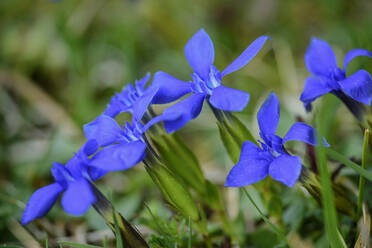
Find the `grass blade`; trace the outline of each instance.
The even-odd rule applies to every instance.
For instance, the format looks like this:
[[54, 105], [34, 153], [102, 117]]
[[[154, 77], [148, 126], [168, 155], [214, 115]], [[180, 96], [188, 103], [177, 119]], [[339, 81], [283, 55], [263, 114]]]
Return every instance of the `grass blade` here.
[[[317, 163], [319, 167], [320, 177], [320, 182], [321, 196], [323, 209], [323, 213], [325, 221], [325, 226], [328, 239], [331, 248], [338, 248], [347, 247], [338, 229], [338, 224], [333, 192], [331, 178], [328, 169], [327, 154], [324, 146], [316, 146]], [[331, 120], [327, 114], [329, 113], [328, 106], [325, 102], [317, 116], [316, 121], [317, 127], [319, 134], [317, 138], [318, 140], [318, 144], [322, 144], [322, 136], [329, 129]]]
[[[369, 131], [370, 130], [366, 129], [364, 135], [363, 149], [362, 153], [362, 157], [361, 166], [363, 170], [364, 168], [365, 170], [368, 157], [369, 135]], [[359, 183], [358, 205], [357, 212], [357, 221], [360, 217], [362, 208], [364, 191], [365, 179], [364, 177], [360, 176]]]
[[99, 246], [90, 245], [78, 243], [68, 242], [62, 241], [57, 243], [62, 247], [65, 246], [77, 248], [102, 248]]
[[188, 237], [189, 235], [188, 240], [188, 248], [192, 248], [192, 226], [191, 219], [189, 216], [188, 221], [189, 222], [188, 225], [189, 228], [188, 231], [189, 232], [188, 235], [189, 233]]
[[119, 248], [124, 248], [123, 241], [120, 229], [118, 222], [117, 217], [114, 211], [113, 215], [115, 231], [116, 243], [116, 247]]
[[342, 163], [346, 166], [352, 169], [360, 175], [367, 179], [367, 180], [372, 181], [372, 173], [365, 169], [361, 167], [361, 166], [350, 160], [345, 156], [329, 148], [327, 149], [327, 153], [329, 157]]
[[261, 217], [265, 222], [265, 223], [269, 225], [272, 229], [280, 238], [280, 239], [284, 241], [289, 245], [288, 241], [286, 237], [279, 229], [279, 228], [274, 225], [263, 213], [256, 204], [252, 198], [249, 194], [247, 190], [243, 187], [241, 188], [249, 200], [256, 209]]

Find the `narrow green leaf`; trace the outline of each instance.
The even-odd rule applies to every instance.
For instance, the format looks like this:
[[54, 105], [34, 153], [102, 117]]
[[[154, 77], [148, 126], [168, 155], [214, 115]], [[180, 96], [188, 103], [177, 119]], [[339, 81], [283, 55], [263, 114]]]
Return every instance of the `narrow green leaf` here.
[[[368, 157], [369, 136], [369, 132], [370, 133], [368, 129], [366, 129], [364, 135], [363, 149], [362, 153], [362, 157], [361, 166], [363, 170], [364, 168], [365, 170]], [[358, 205], [357, 212], [357, 219], [359, 219], [361, 215], [362, 206], [363, 202], [364, 189], [365, 181], [364, 177], [360, 176], [359, 183]]]
[[113, 213], [114, 225], [115, 229], [116, 245], [117, 248], [124, 248], [123, 240], [120, 229], [118, 222], [117, 217], [114, 211]]
[[237, 163], [238, 162], [241, 149], [241, 148], [231, 135], [229, 133], [227, 129], [224, 124], [217, 123], [219, 129], [220, 137], [227, 152], [229, 156], [233, 163]]
[[256, 204], [252, 198], [249, 194], [247, 190], [243, 187], [241, 188], [249, 200], [256, 209], [259, 214], [261, 217], [265, 222], [267, 224], [271, 227], [274, 232], [278, 235], [280, 239], [284, 241], [289, 245], [288, 241], [285, 235], [280, 231], [278, 227], [277, 227], [267, 218]]
[[192, 226], [191, 219], [189, 216], [188, 221], [188, 248], [192, 248]]
[[97, 246], [84, 244], [69, 242], [62, 241], [57, 243], [59, 244], [59, 245], [63, 247], [64, 246], [72, 247], [77, 248], [103, 248], [99, 246]]
[[327, 149], [327, 153], [329, 157], [342, 163], [346, 166], [351, 168], [352, 169], [360, 175], [367, 179], [367, 180], [372, 181], [372, 173], [365, 169], [361, 167], [361, 166], [350, 160], [345, 156], [329, 148]]
[[[326, 231], [328, 239], [332, 248], [338, 248], [347, 247], [338, 229], [337, 217], [335, 205], [334, 200], [334, 196], [332, 188], [332, 184], [329, 171], [328, 170], [327, 156], [326, 152], [325, 147], [321, 146], [317, 146], [316, 151], [320, 175], [320, 183], [321, 195]], [[322, 142], [322, 136], [325, 132], [329, 128], [331, 120], [327, 114], [329, 106], [324, 103], [321, 109], [317, 116], [316, 121], [318, 132], [319, 134], [317, 138], [320, 145]]]
[[45, 241], [45, 247], [48, 248], [48, 237]]
[[185, 185], [187, 185], [191, 187], [200, 194], [205, 194], [205, 178], [201, 169], [199, 162], [194, 154], [187, 146], [179, 136], [175, 133], [170, 135], [156, 135], [150, 136], [161, 157], [165, 165], [172, 171], [175, 176], [184, 181]]
[[157, 185], [169, 203], [173, 205], [176, 210], [185, 217], [189, 216], [195, 221], [199, 221], [199, 212], [189, 190], [184, 186], [182, 181], [178, 180], [170, 170], [164, 165], [159, 161], [147, 161], [145, 166], [146, 170]]

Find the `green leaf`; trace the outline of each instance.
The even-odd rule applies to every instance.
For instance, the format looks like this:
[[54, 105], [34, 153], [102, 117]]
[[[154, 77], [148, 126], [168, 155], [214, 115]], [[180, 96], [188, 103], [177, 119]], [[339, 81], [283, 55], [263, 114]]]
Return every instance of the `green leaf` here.
[[188, 219], [188, 226], [189, 224], [188, 229], [188, 248], [192, 248], [192, 225], [190, 217]]
[[159, 188], [166, 199], [178, 212], [186, 218], [190, 216], [192, 220], [196, 221], [199, 220], [199, 212], [193, 199], [192, 198], [190, 193], [187, 189], [173, 174], [168, 168], [158, 161], [154, 161], [152, 162], [146, 162], [146, 170], [149, 174], [155, 183]]
[[225, 125], [222, 124], [218, 122], [217, 123], [220, 135], [220, 137], [227, 152], [230, 158], [234, 164], [238, 162], [240, 154], [241, 148], [231, 135], [229, 134], [228, 130]]
[[[364, 168], [365, 170], [368, 157], [369, 149], [368, 151], [369, 141], [369, 135], [370, 133], [368, 129], [366, 129], [364, 134], [364, 138], [362, 154], [362, 157], [361, 166], [363, 170]], [[357, 218], [358, 220], [361, 215], [361, 213], [363, 201], [365, 181], [363, 177], [361, 175], [359, 182], [359, 186], [358, 203], [357, 214]]]
[[101, 248], [103, 247], [97, 246], [84, 244], [78, 243], [68, 242], [62, 241], [57, 243], [60, 245], [69, 247], [80, 248]]
[[119, 248], [124, 248], [123, 238], [122, 237], [119, 225], [118, 224], [117, 216], [116, 215], [114, 211], [113, 215], [115, 231], [116, 243], [116, 247]]
[[329, 157], [342, 163], [346, 166], [349, 167], [359, 174], [361, 176], [365, 178], [370, 181], [372, 181], [372, 173], [362, 167], [354, 162], [350, 160], [345, 156], [329, 148], [326, 151]]
[[[320, 188], [322, 201], [323, 211], [327, 236], [331, 247], [336, 248], [347, 247], [338, 229], [337, 217], [332, 188], [332, 184], [329, 171], [328, 170], [327, 156], [326, 152], [325, 147], [321, 146], [316, 146], [317, 162], [319, 167], [320, 177]], [[322, 142], [322, 136], [330, 125], [331, 119], [329, 114], [330, 110], [328, 109], [330, 105], [325, 102], [317, 116], [316, 120], [318, 132], [319, 134], [317, 138], [320, 145]], [[325, 98], [326, 101], [329, 98]]]
[[174, 134], [168, 135], [164, 134], [152, 135], [152, 140], [160, 155], [163, 160], [165, 165], [172, 171], [174, 175], [180, 178], [184, 183], [192, 188], [200, 194], [205, 194], [205, 178], [200, 166], [199, 162], [194, 154], [186, 145], [180, 137], [175, 133]]
[[231, 114], [230, 114], [221, 121], [217, 122], [220, 134], [220, 137], [231, 159], [234, 163], [238, 162], [242, 145], [246, 141], [250, 141], [257, 145], [259, 145], [249, 130], [238, 118]]

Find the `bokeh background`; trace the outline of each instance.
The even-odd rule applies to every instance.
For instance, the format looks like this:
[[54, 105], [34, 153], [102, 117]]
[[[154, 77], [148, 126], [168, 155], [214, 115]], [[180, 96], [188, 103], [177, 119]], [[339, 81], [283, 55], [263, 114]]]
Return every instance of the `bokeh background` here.
[[[165, 71], [181, 79], [188, 79], [191, 70], [184, 56], [183, 48], [189, 38], [202, 27], [211, 35], [216, 50], [215, 65], [222, 69], [238, 56], [253, 40], [262, 35], [268, 35], [273, 38], [249, 65], [225, 78], [224, 84], [249, 92], [251, 99], [247, 109], [238, 116], [253, 129], [257, 130], [256, 115], [258, 108], [270, 91], [274, 91], [281, 101], [281, 117], [279, 133], [284, 133], [299, 115], [312, 124], [312, 115], [305, 113], [298, 99], [302, 89], [304, 80], [309, 74], [304, 66], [303, 57], [311, 37], [315, 36], [326, 40], [333, 46], [341, 65], [343, 55], [352, 48], [372, 49], [372, 0], [233, 0], [191, 0], [185, 1], [163, 0], [72, 0], [58, 1], [36, 0], [0, 0], [0, 244], [7, 243], [34, 242], [34, 238], [41, 240], [48, 236], [50, 240], [59, 239], [81, 242], [98, 243], [111, 234], [94, 211], [89, 211], [87, 215], [78, 218], [65, 215], [58, 203], [46, 217], [28, 226], [29, 233], [18, 224], [24, 205], [33, 191], [51, 181], [50, 168], [53, 161], [66, 162], [84, 141], [81, 127], [103, 111], [111, 96], [126, 84], [144, 76], [148, 72]], [[151, 233], [151, 218], [143, 202], [159, 215], [169, 219], [171, 213], [163, 204], [161, 196], [140, 165], [124, 173], [112, 173], [98, 183], [99, 187], [112, 198], [117, 209], [139, 226], [144, 233]], [[222, 185], [228, 170], [232, 165], [219, 139], [215, 121], [210, 111], [204, 110], [202, 115], [183, 129], [180, 134], [197, 155], [208, 178]], [[335, 128], [326, 138], [345, 154], [359, 158], [362, 135], [355, 122], [344, 106], [335, 108], [338, 114], [334, 122]], [[249, 204], [239, 199], [235, 190], [226, 190], [229, 212], [232, 217], [236, 217], [240, 209], [244, 209], [247, 229], [255, 242], [265, 242], [255, 232], [252, 222], [256, 217]], [[317, 207], [315, 202], [309, 206], [301, 204], [301, 198], [295, 198], [297, 202], [296, 208], [286, 213], [290, 224], [295, 220], [298, 229], [305, 222], [308, 209]], [[372, 62], [364, 57], [352, 62], [348, 75], [360, 67], [371, 72]], [[322, 247], [323, 232], [321, 227], [312, 239], [301, 244]], [[284, 199], [284, 206], [294, 199]]]

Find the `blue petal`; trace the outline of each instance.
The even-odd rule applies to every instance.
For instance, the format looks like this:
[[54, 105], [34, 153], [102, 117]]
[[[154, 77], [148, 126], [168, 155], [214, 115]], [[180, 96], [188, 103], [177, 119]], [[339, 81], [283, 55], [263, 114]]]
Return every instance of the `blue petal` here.
[[127, 107], [122, 104], [120, 100], [121, 97], [120, 94], [116, 93], [110, 100], [110, 102], [107, 106], [103, 114], [111, 117], [114, 118], [120, 113], [126, 111], [126, 109]]
[[312, 102], [318, 98], [319, 97], [331, 91], [332, 91], [332, 89], [327, 82], [328, 80], [325, 78], [321, 79], [321, 78], [312, 77], [308, 77], [305, 82], [304, 90], [303, 91], [300, 97], [301, 101], [308, 104]]
[[169, 113], [159, 115], [153, 118], [144, 125], [141, 129], [141, 133], [145, 133], [150, 127], [159, 122], [164, 121], [170, 121], [175, 120], [180, 117], [181, 117], [182, 113], [176, 112], [167, 112]]
[[278, 124], [280, 116], [280, 108], [279, 101], [275, 94], [271, 93], [260, 109], [257, 116], [258, 122], [261, 132], [265, 135], [275, 134]]
[[96, 200], [96, 198], [93, 193], [88, 181], [84, 179], [74, 181], [70, 182], [67, 189], [63, 195], [61, 202], [64, 209], [67, 213], [74, 215], [81, 215], [85, 213], [89, 208]]
[[[58, 162], [53, 162], [52, 165], [51, 172], [56, 182], [58, 183], [65, 188], [67, 187], [68, 183], [68, 181], [73, 179], [72, 175], [71, 174], [68, 169], [68, 167]], [[70, 161], [70, 165], [71, 167], [71, 163]], [[68, 160], [71, 161], [71, 160], [72, 159]], [[68, 161], [67, 165], [69, 163]]]
[[123, 132], [121, 128], [116, 121], [112, 118], [108, 116], [104, 115], [100, 115], [93, 121], [89, 123], [84, 125], [84, 128], [83, 126], [85, 136], [88, 140], [91, 139], [95, 139], [98, 143], [100, 147], [115, 143], [119, 141], [121, 136]]
[[270, 162], [272, 158], [268, 153], [268, 157], [259, 155], [263, 153], [261, 149], [250, 141], [246, 141], [243, 145], [239, 161], [230, 171], [227, 177], [225, 184], [226, 187], [240, 187], [252, 184], [257, 182], [265, 178], [268, 174]]
[[272, 178], [288, 186], [289, 187], [293, 187], [298, 179], [300, 175], [302, 166], [300, 158], [296, 156], [291, 156], [286, 154], [282, 154], [273, 160], [270, 165], [269, 169], [269, 173]]
[[371, 58], [372, 58], [372, 53], [367, 50], [363, 49], [353, 49], [346, 54], [344, 58], [344, 69], [345, 73], [347, 71], [347, 67], [349, 63], [350, 62], [355, 58], [359, 56], [367, 56]]
[[367, 71], [363, 70], [359, 70], [345, 79], [341, 81], [338, 82], [342, 89], [344, 93], [348, 95], [355, 100], [370, 106], [372, 98], [372, 80], [371, 76]]
[[134, 120], [139, 121], [141, 120], [144, 114], [147, 110], [149, 106], [153, 100], [156, 94], [158, 89], [154, 87], [150, 87], [145, 91], [144, 95], [139, 98], [133, 105], [133, 116], [132, 116]]
[[135, 81], [136, 90], [139, 91], [143, 91], [145, 87], [145, 86], [149, 79], [151, 75], [149, 72], [148, 72], [142, 79], [138, 80]]
[[33, 193], [29, 200], [23, 213], [22, 220], [22, 225], [26, 225], [31, 221], [35, 219], [43, 216], [49, 211], [56, 201], [59, 195], [64, 189], [57, 183], [52, 184], [48, 185], [39, 189]]
[[139, 140], [127, 143], [121, 143], [104, 148], [100, 150], [97, 154], [93, 156], [90, 162], [90, 166], [101, 169], [107, 171], [112, 171], [125, 170], [133, 166], [142, 161], [145, 155], [146, 144]]
[[152, 85], [158, 89], [157, 93], [153, 100], [153, 104], [162, 104], [171, 102], [177, 100], [183, 96], [191, 92], [191, 82], [182, 81], [162, 71], [159, 71], [155, 73], [152, 83]]
[[98, 149], [99, 148], [98, 145], [97, 141], [94, 139], [90, 139], [92, 140], [89, 140], [85, 143], [81, 149], [87, 157], [88, 156], [89, 156], [95, 153]]
[[213, 43], [208, 34], [202, 28], [189, 40], [184, 49], [185, 55], [189, 63], [192, 68], [203, 80], [207, 80], [209, 77], [210, 68], [214, 61], [214, 48]]
[[226, 87], [221, 85], [213, 90], [212, 94], [209, 100], [209, 101], [215, 108], [227, 111], [241, 111], [245, 108], [249, 101], [249, 94], [243, 91], [242, 91], [235, 89]]
[[[162, 115], [164, 122], [163, 120], [165, 130], [169, 133], [176, 131], [181, 128], [191, 120], [195, 118], [200, 114], [203, 104], [205, 98], [205, 94], [195, 93], [166, 109], [164, 111]], [[176, 116], [179, 118], [174, 118]]]
[[66, 179], [77, 178], [81, 178], [83, 177], [83, 173], [86, 171], [87, 167], [86, 162], [88, 158], [87, 157], [83, 157], [78, 153], [73, 156], [73, 157], [69, 159], [65, 166], [65, 169], [69, 172], [70, 178], [65, 172], [66, 170], [62, 170], [62, 168], [60, 168], [61, 173], [65, 173], [64, 174], [66, 177]]
[[263, 46], [265, 43], [267, 39], [271, 39], [270, 37], [266, 36], [261, 36], [251, 43], [240, 56], [236, 59], [227, 67], [225, 69], [222, 73], [222, 77], [225, 77], [224, 76], [240, 69], [247, 64], [254, 58]]
[[88, 174], [91, 180], [95, 181], [101, 178], [106, 175], [108, 171], [104, 170], [91, 166], [89, 167], [88, 168]]
[[[283, 139], [283, 144], [288, 141], [292, 140], [301, 141], [307, 143], [311, 145], [318, 145], [317, 138], [317, 133], [315, 129], [308, 125], [304, 123], [296, 123], [291, 126], [291, 127]], [[327, 147], [329, 147], [329, 145], [323, 137], [323, 145]]]
[[337, 67], [336, 57], [332, 49], [327, 42], [316, 38], [312, 38], [309, 46], [306, 52], [305, 57], [305, 64], [308, 69], [313, 75], [322, 76], [328, 77], [332, 71], [334, 71]]

